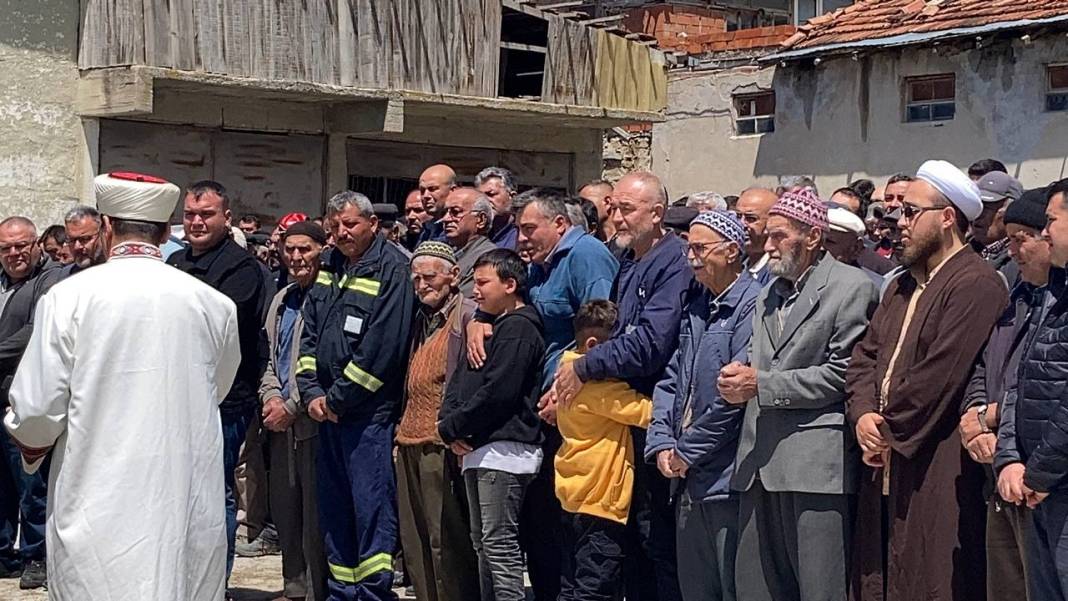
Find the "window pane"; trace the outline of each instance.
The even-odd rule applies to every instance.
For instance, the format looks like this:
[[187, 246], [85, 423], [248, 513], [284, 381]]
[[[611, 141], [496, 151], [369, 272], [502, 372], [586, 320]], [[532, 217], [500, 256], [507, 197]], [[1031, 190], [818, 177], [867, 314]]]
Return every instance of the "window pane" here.
[[758, 133], [769, 133], [774, 132], [774, 120], [773, 116], [768, 118], [761, 118], [756, 121], [756, 129]]
[[909, 101], [914, 102], [927, 101], [932, 99], [933, 95], [933, 84], [929, 81], [913, 81], [909, 83]]
[[737, 133], [740, 135], [745, 135], [757, 133], [756, 132], [755, 120], [748, 119], [746, 120], [737, 120]]
[[748, 97], [744, 97], [735, 99], [738, 115], [741, 117], [745, 117], [752, 116], [752, 112], [753, 104]]
[[773, 115], [775, 111], [775, 96], [773, 92], [769, 94], [766, 94], [756, 97], [756, 115]]
[[798, 25], [802, 24], [813, 17], [817, 16], [817, 0], [797, 0], [797, 15]]
[[828, 13], [833, 11], [839, 8], [845, 7], [853, 4], [853, 0], [823, 0], [823, 9], [824, 13]]
[[955, 80], [952, 76], [946, 78], [942, 78], [932, 81], [933, 92], [932, 99], [937, 100], [951, 100], [955, 98]]
[[1068, 94], [1047, 94], [1046, 108], [1050, 111], [1063, 111], [1068, 110]]
[[1068, 66], [1058, 66], [1056, 67], [1049, 67], [1050, 89], [1054, 90], [1059, 89], [1068, 89]]
[[910, 106], [909, 105], [907, 112], [907, 122], [914, 122], [931, 121], [931, 106], [927, 104]]
[[931, 119], [936, 121], [941, 120], [952, 120], [955, 114], [955, 103], [941, 103], [932, 105], [931, 110]]

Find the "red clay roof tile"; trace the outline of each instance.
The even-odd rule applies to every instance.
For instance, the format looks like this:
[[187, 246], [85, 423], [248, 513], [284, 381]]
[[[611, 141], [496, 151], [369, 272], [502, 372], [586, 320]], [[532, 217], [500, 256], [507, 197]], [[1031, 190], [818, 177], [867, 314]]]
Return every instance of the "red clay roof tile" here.
[[812, 20], [799, 28], [798, 32], [783, 43], [783, 48], [798, 49], [814, 48], [825, 45], [891, 37], [909, 33], [933, 32], [1022, 20], [1035, 20], [1068, 15], [1068, 0], [858, 0], [855, 4]]

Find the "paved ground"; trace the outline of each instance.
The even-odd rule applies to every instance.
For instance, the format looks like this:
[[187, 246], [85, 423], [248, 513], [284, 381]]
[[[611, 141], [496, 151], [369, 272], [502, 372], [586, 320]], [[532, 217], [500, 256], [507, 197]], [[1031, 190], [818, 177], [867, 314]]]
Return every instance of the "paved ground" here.
[[[282, 591], [281, 566], [281, 559], [278, 555], [252, 559], [237, 558], [230, 584], [236, 599], [240, 601], [268, 601], [277, 598]], [[19, 591], [17, 580], [0, 580], [0, 601], [47, 601], [46, 591]], [[401, 590], [397, 589], [401, 599], [405, 599]]]

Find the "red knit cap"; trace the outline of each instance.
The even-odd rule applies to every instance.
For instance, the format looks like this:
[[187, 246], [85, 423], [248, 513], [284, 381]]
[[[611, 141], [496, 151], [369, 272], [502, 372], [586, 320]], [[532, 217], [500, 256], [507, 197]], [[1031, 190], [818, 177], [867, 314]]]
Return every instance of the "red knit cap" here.
[[771, 208], [768, 214], [778, 214], [816, 228], [826, 231], [828, 227], [828, 209], [826, 203], [810, 190], [806, 188], [795, 192], [785, 192]]

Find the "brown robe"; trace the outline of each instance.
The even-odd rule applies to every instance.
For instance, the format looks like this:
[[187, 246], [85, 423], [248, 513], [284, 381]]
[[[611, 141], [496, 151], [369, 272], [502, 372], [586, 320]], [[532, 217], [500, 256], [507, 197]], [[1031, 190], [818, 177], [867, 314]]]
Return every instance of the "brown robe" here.
[[857, 601], [928, 601], [945, 600], [978, 601], [985, 599], [985, 506], [982, 492], [983, 466], [971, 461], [961, 444], [958, 427], [965, 390], [974, 365], [997, 320], [1009, 302], [1004, 280], [976, 254], [967, 247], [945, 261], [922, 288], [908, 271], [890, 284], [863, 340], [855, 346], [845, 380], [849, 397], [847, 415], [853, 427], [864, 413], [880, 411], [881, 389], [901, 334], [912, 295], [921, 293], [895, 357], [881, 413], [885, 420], [881, 433], [890, 442], [889, 495], [883, 498], [883, 471], [865, 467], [859, 493], [851, 581], [851, 598]]

